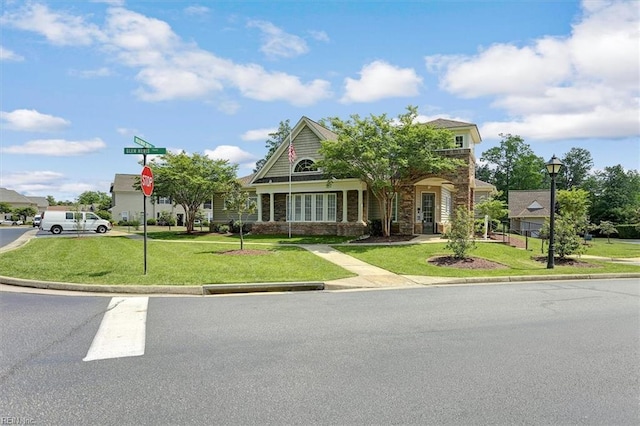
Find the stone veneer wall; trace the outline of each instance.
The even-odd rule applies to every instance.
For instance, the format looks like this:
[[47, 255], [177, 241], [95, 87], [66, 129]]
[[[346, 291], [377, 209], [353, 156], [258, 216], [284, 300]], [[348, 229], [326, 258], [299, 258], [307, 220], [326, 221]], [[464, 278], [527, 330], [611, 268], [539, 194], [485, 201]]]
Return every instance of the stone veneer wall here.
[[[293, 235], [326, 235], [349, 236], [360, 236], [364, 234], [366, 230], [366, 226], [362, 224], [347, 222], [348, 223], [338, 222], [295, 222], [291, 224], [291, 231]], [[253, 223], [251, 232], [255, 234], [264, 234], [268, 235], [281, 234], [288, 234], [289, 226], [288, 222], [262, 222], [262, 223]]]

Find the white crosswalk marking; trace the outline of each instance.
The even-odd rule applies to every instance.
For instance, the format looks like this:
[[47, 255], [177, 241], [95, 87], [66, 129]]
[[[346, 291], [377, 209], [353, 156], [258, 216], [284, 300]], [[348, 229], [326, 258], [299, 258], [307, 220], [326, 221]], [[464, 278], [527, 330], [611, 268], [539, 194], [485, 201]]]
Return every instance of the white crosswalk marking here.
[[96, 335], [86, 356], [82, 361], [89, 361], [114, 358], [138, 356], [143, 355], [145, 350], [147, 308], [148, 304], [148, 297], [113, 297], [110, 303]]

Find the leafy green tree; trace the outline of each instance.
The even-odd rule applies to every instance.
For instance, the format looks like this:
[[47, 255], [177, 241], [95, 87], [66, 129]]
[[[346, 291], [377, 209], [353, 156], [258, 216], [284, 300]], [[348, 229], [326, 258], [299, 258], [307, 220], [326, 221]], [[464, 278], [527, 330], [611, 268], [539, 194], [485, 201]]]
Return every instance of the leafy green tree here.
[[597, 172], [586, 180], [583, 187], [591, 193], [591, 207], [589, 212], [592, 222], [599, 223], [604, 220], [619, 224], [632, 223], [636, 220], [637, 212], [640, 207], [640, 175], [637, 170], [626, 170], [620, 165], [616, 165]]
[[489, 171], [483, 171], [483, 176], [501, 192], [501, 198], [507, 201], [509, 190], [526, 190], [539, 189], [545, 186], [545, 160], [535, 155], [528, 144], [518, 135], [500, 134], [502, 139], [499, 146], [491, 148], [482, 153], [481, 160]]
[[449, 250], [452, 250], [456, 259], [464, 259], [468, 257], [468, 252], [476, 247], [475, 240], [473, 237], [474, 225], [474, 218], [472, 213], [464, 206], [459, 206], [455, 212], [450, 231], [448, 234], [448, 241], [445, 248]]
[[226, 191], [230, 183], [236, 179], [237, 165], [232, 165], [226, 160], [213, 160], [204, 155], [197, 153], [189, 155], [184, 152], [178, 154], [168, 153], [152, 160], [149, 164], [154, 174], [154, 192], [159, 196], [170, 197], [176, 205], [181, 205], [185, 212], [185, 223], [188, 233], [192, 233], [195, 219], [200, 205], [211, 199], [213, 193]]
[[111, 203], [112, 199], [107, 193], [99, 191], [86, 191], [78, 196], [78, 203], [82, 205], [96, 205], [98, 210], [107, 210], [111, 207]]
[[492, 194], [486, 199], [478, 203], [474, 207], [475, 211], [483, 217], [488, 216], [490, 221], [497, 221], [498, 223], [507, 217], [509, 212], [506, 202], [499, 198], [501, 194], [497, 191]]
[[572, 254], [583, 254], [586, 248], [583, 244], [576, 230], [576, 224], [568, 217], [560, 216], [556, 218], [554, 226], [555, 248], [555, 253], [561, 260]]
[[243, 226], [245, 221], [249, 214], [255, 213], [257, 206], [255, 202], [250, 197], [249, 192], [243, 191], [240, 185], [236, 182], [234, 182], [225, 194], [225, 204], [227, 208], [227, 212], [231, 215], [239, 229], [240, 239], [240, 250], [243, 250], [243, 245], [244, 241], [243, 236]]
[[556, 197], [560, 213], [562, 217], [570, 221], [574, 224], [577, 233], [585, 233], [590, 229], [588, 212], [590, 203], [589, 194], [586, 190], [574, 188], [570, 190], [561, 190], [557, 191]]
[[55, 206], [57, 204], [55, 198], [51, 195], [47, 195], [46, 198], [49, 206]]
[[436, 150], [454, 147], [453, 136], [448, 130], [437, 129], [415, 122], [418, 115], [416, 107], [409, 106], [406, 113], [400, 115], [395, 119], [390, 118], [385, 114], [378, 116], [372, 115], [363, 119], [357, 115], [352, 115], [350, 120], [344, 121], [336, 117], [328, 119], [332, 130], [339, 136], [336, 141], [322, 141], [320, 151], [322, 158], [316, 164], [324, 173], [330, 185], [337, 178], [358, 178], [367, 184], [369, 190], [377, 200], [382, 217], [382, 236], [390, 236], [392, 203], [396, 194], [400, 194], [402, 187], [418, 177], [427, 173], [437, 173], [454, 169], [460, 162], [456, 160], [442, 157]]
[[289, 119], [280, 122], [279, 126], [277, 131], [269, 134], [270, 139], [265, 142], [265, 146], [268, 150], [268, 151], [264, 159], [258, 160], [254, 169], [253, 172], [256, 173], [261, 170], [269, 159], [274, 153], [281, 144], [285, 142], [291, 132], [291, 128]]
[[12, 206], [9, 203], [5, 202], [0, 202], [0, 214], [11, 213], [13, 210]]
[[598, 227], [598, 228], [602, 233], [606, 235], [607, 239], [607, 241], [610, 245], [610, 235], [618, 232], [615, 226], [612, 222], [608, 221], [602, 221]]
[[594, 163], [590, 152], [583, 148], [577, 148], [573, 147], [561, 159], [563, 166], [560, 170], [557, 180], [558, 189], [564, 189], [568, 190], [581, 187], [589, 175]]
[[33, 207], [30, 206], [28, 207], [17, 208], [13, 210], [13, 213], [18, 216], [19, 219], [24, 221], [25, 222], [27, 221], [27, 217], [33, 216], [37, 214], [37, 210]]

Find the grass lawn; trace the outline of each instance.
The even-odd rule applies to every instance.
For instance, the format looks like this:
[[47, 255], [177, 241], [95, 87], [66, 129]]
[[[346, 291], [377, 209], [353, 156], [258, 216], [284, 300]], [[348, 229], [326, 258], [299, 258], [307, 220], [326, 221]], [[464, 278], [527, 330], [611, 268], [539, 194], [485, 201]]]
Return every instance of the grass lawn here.
[[33, 239], [23, 247], [0, 255], [0, 267], [1, 275], [19, 278], [91, 284], [184, 285], [194, 285], [226, 283], [284, 282], [307, 281], [323, 281], [355, 276], [347, 271], [310, 253], [302, 248], [287, 246], [245, 244], [244, 249], [261, 250], [255, 254], [232, 255], [223, 252], [240, 249], [239, 241], [232, 245], [192, 241], [174, 242], [148, 240], [147, 275], [143, 274], [143, 242], [125, 237], [114, 237], [56, 238]]
[[[477, 249], [470, 251], [470, 256], [484, 258], [507, 266], [507, 268], [480, 271], [430, 265], [427, 261], [431, 257], [441, 255], [452, 255], [451, 251], [445, 249], [446, 243], [436, 243], [388, 246], [365, 246], [351, 245], [335, 246], [339, 251], [357, 258], [363, 261], [398, 274], [407, 275], [417, 275], [451, 277], [500, 276], [568, 274], [596, 274], [601, 273], [640, 272], [640, 266], [627, 265], [584, 259], [592, 267], [557, 266], [551, 270], [546, 269], [546, 262], [534, 261], [532, 257], [541, 255], [540, 250], [526, 251], [498, 243], [482, 243], [478, 242]], [[629, 244], [617, 243], [626, 247], [611, 248], [612, 252], [628, 253], [629, 257], [640, 257], [640, 246]], [[587, 254], [600, 255], [605, 249], [600, 250], [600, 244], [596, 244]], [[633, 248], [629, 251], [625, 250], [627, 245]]]

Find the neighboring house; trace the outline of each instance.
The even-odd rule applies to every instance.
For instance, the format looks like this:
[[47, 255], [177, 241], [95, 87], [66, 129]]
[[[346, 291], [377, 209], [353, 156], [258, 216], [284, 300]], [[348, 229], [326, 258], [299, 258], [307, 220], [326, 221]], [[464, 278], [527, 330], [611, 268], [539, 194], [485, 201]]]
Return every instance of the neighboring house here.
[[[366, 233], [368, 221], [382, 218], [377, 201], [370, 193], [365, 183], [356, 178], [334, 180], [331, 186], [327, 186], [327, 179], [313, 166], [319, 159], [319, 149], [323, 140], [336, 140], [338, 135], [305, 116], [291, 130], [291, 138], [295, 153], [295, 160], [290, 163], [289, 139], [280, 146], [256, 174], [241, 178], [243, 187], [251, 194], [257, 204], [257, 212], [246, 220], [252, 223], [252, 232], [259, 234], [285, 234], [290, 230], [295, 235], [335, 235], [358, 236]], [[392, 213], [392, 232], [405, 235], [440, 233], [447, 231], [455, 207], [462, 206], [472, 209], [475, 201], [487, 196], [496, 188], [475, 178], [475, 145], [482, 142], [476, 124], [440, 119], [426, 124], [453, 131], [456, 148], [441, 151], [444, 156], [463, 160], [464, 165], [453, 171], [441, 174], [427, 174], [405, 186], [396, 197]], [[143, 203], [141, 191], [134, 189], [135, 175], [117, 174], [111, 187], [113, 217], [116, 221], [142, 217]], [[162, 211], [172, 212], [178, 223], [184, 222], [184, 210], [179, 206], [173, 206], [171, 200], [147, 197], [147, 217], [159, 217]], [[224, 206], [222, 195], [215, 195], [212, 201], [201, 206], [204, 217], [216, 223], [227, 223], [231, 218]], [[288, 212], [290, 195], [292, 211]]]
[[510, 230], [521, 234], [536, 235], [544, 223], [546, 219], [550, 217], [550, 190], [510, 190], [508, 197], [508, 204], [510, 224]]
[[[45, 210], [48, 205], [48, 203], [44, 197], [27, 197], [15, 191], [4, 188], [0, 188], [0, 201], [7, 203], [11, 206], [12, 209], [18, 209], [28, 207], [32, 207], [39, 213]], [[11, 214], [7, 213], [5, 218], [10, 220]], [[32, 220], [34, 217], [28, 217], [26, 221]]]
[[[128, 174], [116, 174], [110, 189], [112, 197], [112, 208], [110, 209], [113, 219], [117, 222], [121, 221], [138, 220], [142, 223], [144, 206], [143, 199], [146, 204], [148, 218], [160, 218], [163, 212], [168, 212], [175, 219], [177, 225], [184, 225], [186, 219], [184, 209], [179, 205], [174, 205], [170, 198], [153, 195], [145, 198], [140, 189], [135, 189], [136, 179], [140, 175]], [[204, 218], [209, 222], [224, 224], [237, 219], [225, 207], [224, 200], [220, 194], [215, 194], [210, 201], [204, 203], [200, 208]], [[254, 222], [257, 218], [257, 214], [242, 218], [247, 222]], [[246, 186], [251, 176], [239, 179], [242, 185]], [[252, 201], [257, 201], [255, 196], [250, 192]]]

